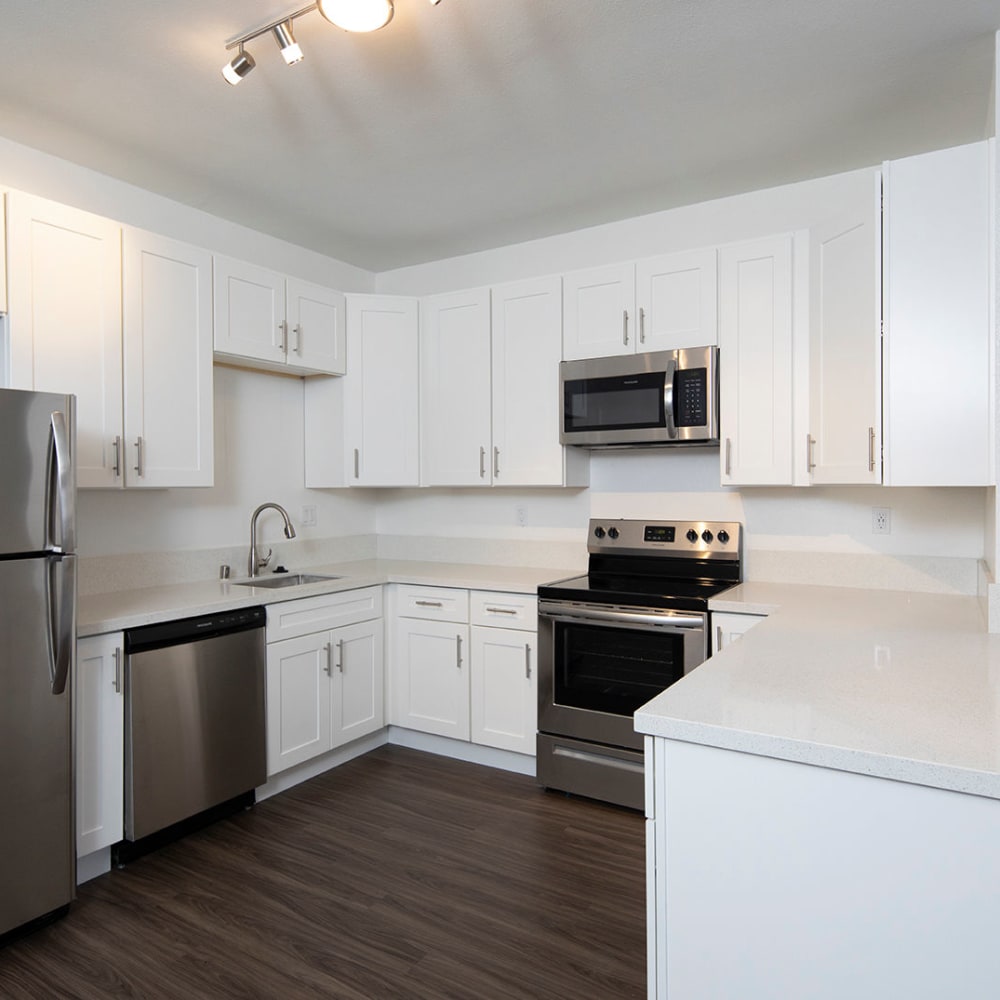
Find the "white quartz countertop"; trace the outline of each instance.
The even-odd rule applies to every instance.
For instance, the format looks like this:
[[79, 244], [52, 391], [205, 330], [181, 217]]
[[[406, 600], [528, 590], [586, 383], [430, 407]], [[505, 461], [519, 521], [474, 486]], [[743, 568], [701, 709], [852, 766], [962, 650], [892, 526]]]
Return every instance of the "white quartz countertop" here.
[[540, 584], [574, 575], [576, 571], [564, 569], [496, 566], [399, 560], [366, 560], [366, 561], [291, 568], [291, 572], [327, 574], [338, 578], [315, 583], [276, 589], [242, 586], [233, 579], [177, 584], [82, 596], [78, 606], [78, 636], [83, 637], [229, 609], [274, 603], [381, 584], [396, 583], [533, 594]]
[[1000, 799], [1000, 635], [988, 634], [977, 598], [891, 591], [746, 583], [710, 601], [712, 611], [769, 615], [766, 620], [640, 709], [635, 715], [635, 729], [646, 734]]

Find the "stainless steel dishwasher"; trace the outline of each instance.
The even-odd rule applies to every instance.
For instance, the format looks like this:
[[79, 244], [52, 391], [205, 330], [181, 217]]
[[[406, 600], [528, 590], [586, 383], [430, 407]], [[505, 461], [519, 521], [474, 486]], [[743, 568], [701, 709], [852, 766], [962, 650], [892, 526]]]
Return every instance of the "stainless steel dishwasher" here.
[[266, 781], [264, 607], [252, 607], [136, 628], [125, 632], [125, 842], [135, 842], [234, 800], [233, 805], [253, 803], [253, 790]]

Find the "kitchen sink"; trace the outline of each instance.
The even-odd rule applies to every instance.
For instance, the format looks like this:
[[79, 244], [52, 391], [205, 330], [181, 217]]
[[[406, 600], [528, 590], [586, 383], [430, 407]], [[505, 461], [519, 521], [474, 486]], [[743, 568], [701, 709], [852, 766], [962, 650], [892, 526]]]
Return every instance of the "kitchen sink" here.
[[304, 573], [282, 573], [269, 576], [239, 581], [232, 581], [235, 585], [272, 589], [276, 589], [332, 580], [340, 579], [341, 577], [333, 575], [324, 575]]

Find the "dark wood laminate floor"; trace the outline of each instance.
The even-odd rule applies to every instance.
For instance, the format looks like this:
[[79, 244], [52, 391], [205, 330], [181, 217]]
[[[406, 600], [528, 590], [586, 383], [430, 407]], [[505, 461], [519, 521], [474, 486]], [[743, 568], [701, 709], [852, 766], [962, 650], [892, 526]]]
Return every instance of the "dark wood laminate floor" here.
[[638, 814], [541, 790], [528, 778], [396, 747], [385, 747], [83, 886], [68, 918], [0, 950], [0, 998], [282, 998], [354, 998], [615, 1000], [645, 996], [644, 820]]

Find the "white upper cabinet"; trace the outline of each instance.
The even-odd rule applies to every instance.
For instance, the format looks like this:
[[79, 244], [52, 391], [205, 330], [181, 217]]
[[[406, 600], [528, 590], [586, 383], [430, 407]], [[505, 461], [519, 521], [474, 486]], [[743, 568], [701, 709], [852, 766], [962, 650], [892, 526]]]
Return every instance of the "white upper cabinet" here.
[[670, 254], [638, 261], [636, 265], [636, 292], [638, 335], [635, 345], [638, 352], [689, 348], [718, 344], [718, 299], [717, 254], [715, 248]]
[[719, 311], [721, 475], [723, 485], [790, 485], [793, 481], [793, 280], [793, 236], [788, 234], [722, 248], [719, 255], [720, 307]]
[[123, 241], [124, 444], [122, 450], [125, 485], [150, 487], [211, 486], [214, 474], [212, 331], [212, 279], [211, 256], [207, 251], [146, 232], [126, 228]]
[[419, 484], [419, 388], [418, 300], [406, 297], [350, 294], [347, 298], [347, 348], [350, 358], [350, 373], [343, 378], [307, 379], [304, 389], [305, 417], [305, 475], [307, 488], [329, 488], [347, 486], [415, 486]]
[[490, 294], [488, 288], [425, 298], [421, 304], [421, 392], [422, 480], [427, 485], [452, 486], [490, 485], [492, 481], [493, 456], [492, 443]]
[[878, 171], [858, 177], [857, 209], [810, 231], [809, 429], [806, 444], [809, 481], [818, 484], [876, 484], [882, 482], [881, 445], [881, 178]]
[[563, 277], [564, 311], [563, 358], [567, 360], [628, 354], [636, 351], [635, 310], [635, 272], [633, 264], [629, 263], [589, 269], [570, 273]]
[[221, 361], [268, 370], [298, 374], [343, 374], [345, 370], [345, 299], [342, 293], [283, 275], [262, 267], [216, 255], [214, 259], [215, 304], [214, 308], [215, 354]]
[[11, 387], [77, 395], [77, 480], [80, 487], [115, 487], [122, 483], [122, 274], [120, 226], [110, 220], [19, 192], [9, 194], [8, 240]]
[[885, 165], [884, 274], [884, 356], [885, 484], [896, 486], [976, 486], [994, 483], [993, 438], [993, 342], [991, 326], [993, 239], [993, 143], [982, 142], [889, 162]]

